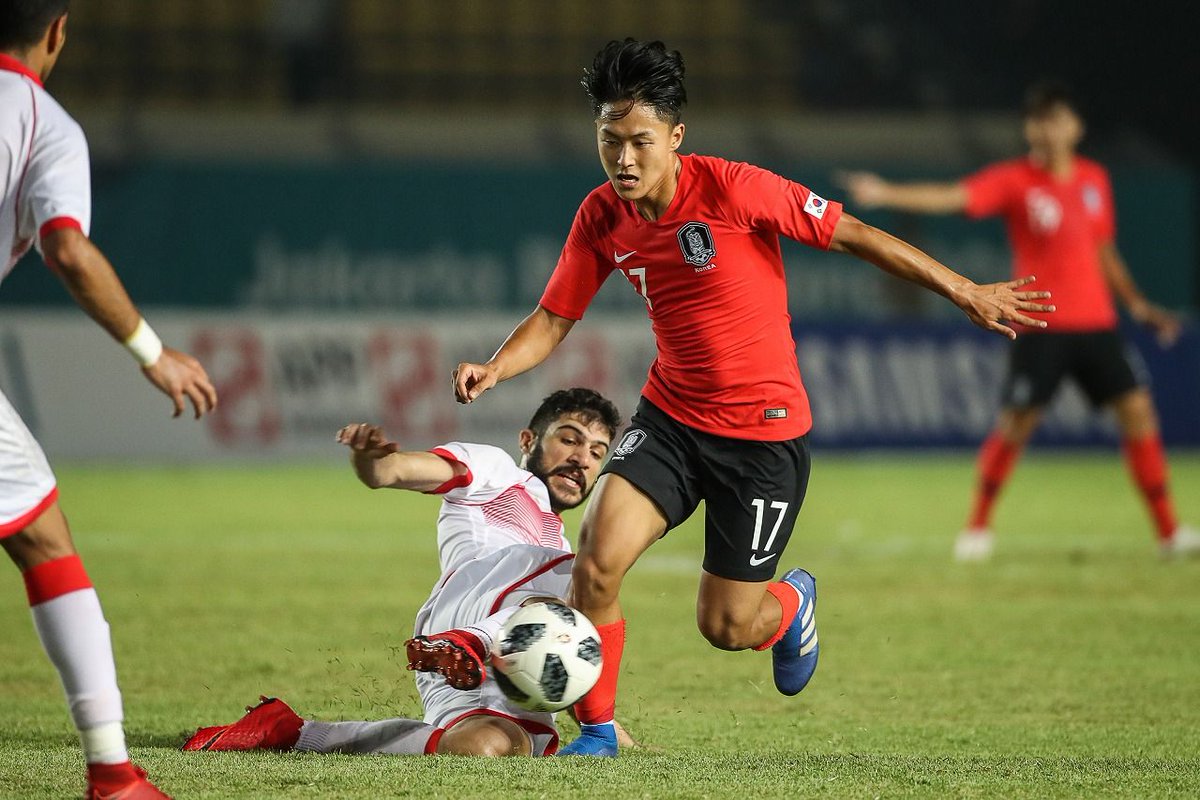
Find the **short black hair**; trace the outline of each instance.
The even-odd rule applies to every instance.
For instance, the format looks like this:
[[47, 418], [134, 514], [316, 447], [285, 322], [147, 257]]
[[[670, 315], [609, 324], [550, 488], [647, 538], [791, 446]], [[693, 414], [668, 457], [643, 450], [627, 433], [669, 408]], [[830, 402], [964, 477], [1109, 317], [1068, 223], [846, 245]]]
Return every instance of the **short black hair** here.
[[68, 11], [69, 0], [0, 0], [0, 49], [26, 48], [36, 44], [40, 41], [53, 21]]
[[1051, 112], [1056, 106], [1065, 106], [1076, 113], [1080, 113], [1079, 105], [1070, 87], [1063, 81], [1056, 79], [1043, 79], [1031, 85], [1026, 92], [1023, 105], [1023, 115], [1026, 119], [1041, 117]]
[[528, 426], [539, 438], [545, 433], [550, 424], [564, 414], [575, 414], [589, 424], [599, 422], [609, 429], [611, 437], [615, 437], [622, 422], [619, 411], [613, 403], [592, 389], [578, 387], [574, 388], [558, 390], [546, 397], [535, 412]]
[[660, 118], [674, 125], [679, 124], [682, 108], [687, 100], [686, 91], [683, 84], [684, 66], [681, 54], [677, 51], [668, 51], [662, 41], [644, 42], [627, 37], [624, 41], [612, 40], [596, 54], [590, 69], [585, 69], [582, 83], [592, 103], [594, 115], [598, 118], [604, 105], [622, 102], [642, 103], [654, 108]]

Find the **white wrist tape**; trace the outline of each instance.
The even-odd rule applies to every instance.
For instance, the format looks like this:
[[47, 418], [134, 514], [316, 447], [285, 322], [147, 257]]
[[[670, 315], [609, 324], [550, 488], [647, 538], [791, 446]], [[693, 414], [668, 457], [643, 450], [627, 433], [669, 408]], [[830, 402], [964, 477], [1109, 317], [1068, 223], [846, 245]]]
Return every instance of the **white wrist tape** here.
[[163, 351], [163, 345], [160, 339], [144, 319], [140, 318], [135, 330], [123, 343], [126, 348], [143, 368], [153, 366], [159, 359]]

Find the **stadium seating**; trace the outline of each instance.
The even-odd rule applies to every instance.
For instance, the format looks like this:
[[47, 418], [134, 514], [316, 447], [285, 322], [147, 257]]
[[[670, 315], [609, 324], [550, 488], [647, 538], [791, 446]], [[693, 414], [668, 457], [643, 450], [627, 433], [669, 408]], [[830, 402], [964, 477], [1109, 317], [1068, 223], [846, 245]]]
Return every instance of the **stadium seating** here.
[[560, 110], [579, 107], [578, 82], [582, 68], [603, 40], [628, 35], [649, 38], [669, 30], [668, 44], [688, 55], [691, 91], [697, 100], [734, 107], [796, 104], [798, 61], [790, 16], [764, 11], [770, 4], [721, 0], [598, 0], [586, 4], [536, 0], [229, 0], [107, 0], [103, 3], [78, 3], [71, 11], [73, 50], [55, 75], [55, 89], [71, 106], [129, 104], [169, 107], [282, 107], [297, 101], [350, 103], [371, 107], [399, 104], [430, 107], [513, 107]]

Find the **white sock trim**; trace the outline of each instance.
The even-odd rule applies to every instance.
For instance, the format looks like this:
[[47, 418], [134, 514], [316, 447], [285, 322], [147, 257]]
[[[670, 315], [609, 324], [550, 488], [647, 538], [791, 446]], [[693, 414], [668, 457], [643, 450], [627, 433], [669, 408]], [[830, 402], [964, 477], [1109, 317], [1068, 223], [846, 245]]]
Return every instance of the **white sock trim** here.
[[87, 764], [119, 764], [129, 761], [122, 724], [121, 722], [110, 722], [88, 729], [79, 731], [82, 746]]

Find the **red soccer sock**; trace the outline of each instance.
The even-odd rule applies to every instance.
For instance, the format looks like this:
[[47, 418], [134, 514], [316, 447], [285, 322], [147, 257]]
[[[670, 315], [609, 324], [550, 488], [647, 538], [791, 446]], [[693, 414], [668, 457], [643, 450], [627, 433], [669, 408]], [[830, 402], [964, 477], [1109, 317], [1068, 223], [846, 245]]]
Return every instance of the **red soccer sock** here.
[[990, 519], [994, 504], [1000, 492], [1011, 473], [1021, 453], [1022, 446], [1008, 441], [998, 434], [993, 433], [986, 439], [981, 448], [977, 462], [978, 478], [972, 509], [968, 523], [969, 528], [983, 529], [989, 527]]
[[23, 575], [30, 607], [36, 606], [66, 594], [83, 589], [92, 588], [92, 584], [77, 553], [38, 564], [26, 570]]
[[118, 764], [101, 764], [95, 763], [87, 765], [88, 779], [89, 784], [99, 792], [100, 796], [114, 794], [122, 788], [138, 780], [141, 776], [135, 769], [131, 762], [126, 761]]
[[603, 724], [613, 721], [615, 712], [615, 701], [619, 671], [625, 641], [626, 623], [623, 618], [616, 622], [596, 627], [601, 639], [602, 666], [601, 674], [595, 686], [573, 707], [580, 724]]
[[1130, 471], [1151, 512], [1160, 541], [1170, 539], [1178, 524], [1168, 486], [1168, 469], [1160, 434], [1154, 433], [1137, 439], [1125, 439], [1121, 445]]
[[753, 648], [757, 651], [765, 650], [773, 646], [782, 638], [793, 621], [800, 604], [800, 595], [795, 587], [783, 581], [769, 583], [766, 591], [778, 601], [782, 609], [782, 616], [778, 630], [763, 643]]

